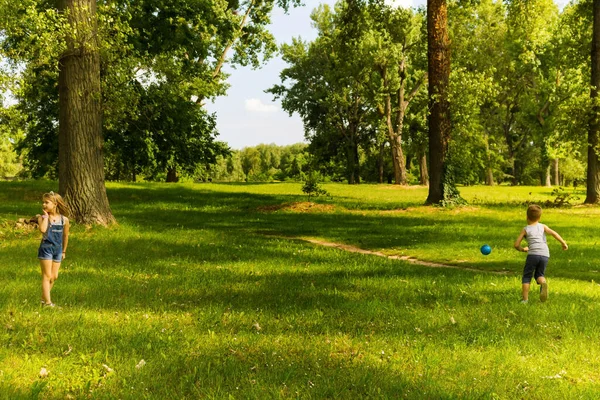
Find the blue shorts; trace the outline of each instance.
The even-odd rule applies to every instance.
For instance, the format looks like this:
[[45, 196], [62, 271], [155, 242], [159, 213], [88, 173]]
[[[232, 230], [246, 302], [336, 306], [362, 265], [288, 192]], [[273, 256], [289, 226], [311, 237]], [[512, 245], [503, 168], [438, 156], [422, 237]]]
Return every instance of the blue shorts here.
[[38, 250], [38, 259], [43, 260], [52, 260], [53, 262], [60, 263], [62, 260], [62, 246], [57, 246], [50, 243], [42, 243]]
[[538, 255], [527, 255], [526, 261], [523, 273], [522, 282], [524, 284], [530, 283], [532, 279], [532, 275], [535, 278], [536, 282], [539, 277], [543, 277], [549, 260], [549, 257]]

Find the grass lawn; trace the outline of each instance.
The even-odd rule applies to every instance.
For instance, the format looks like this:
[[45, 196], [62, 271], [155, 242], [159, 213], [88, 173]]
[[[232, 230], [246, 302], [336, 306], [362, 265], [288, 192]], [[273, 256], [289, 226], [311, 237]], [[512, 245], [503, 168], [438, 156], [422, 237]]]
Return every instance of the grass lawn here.
[[[55, 182], [1, 182], [0, 187], [0, 353], [0, 398], [190, 399], [351, 398], [470, 399], [597, 399], [600, 392], [600, 246], [599, 207], [545, 208], [542, 221], [560, 233], [571, 246], [565, 253], [554, 239], [548, 238], [552, 257], [547, 272], [551, 294], [547, 303], [537, 301], [535, 284], [529, 305], [520, 305], [520, 275], [525, 257], [511, 246], [525, 223], [525, 203], [551, 201], [551, 189], [532, 187], [467, 187], [460, 190], [470, 205], [451, 209], [423, 206], [426, 188], [400, 188], [389, 185], [323, 185], [334, 197], [308, 205], [298, 183], [258, 184], [108, 184], [108, 196], [119, 225], [110, 228], [74, 226], [67, 256], [51, 297], [60, 309], [40, 308], [40, 273], [36, 254], [40, 234], [15, 227], [14, 221], [39, 213], [42, 192], [57, 189]], [[481, 272], [422, 267], [405, 262], [313, 245], [293, 238], [315, 238], [418, 259], [474, 268]], [[479, 247], [487, 242], [494, 249], [487, 258], [479, 253]], [[48, 377], [40, 378], [41, 368], [48, 370]]]

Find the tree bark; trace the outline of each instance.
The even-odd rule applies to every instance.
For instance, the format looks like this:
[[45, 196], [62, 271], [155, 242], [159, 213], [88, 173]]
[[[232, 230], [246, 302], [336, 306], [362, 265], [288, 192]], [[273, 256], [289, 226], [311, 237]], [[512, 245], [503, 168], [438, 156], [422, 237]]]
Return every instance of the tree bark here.
[[587, 192], [585, 202], [587, 204], [594, 204], [600, 202], [600, 162], [598, 154], [598, 149], [600, 129], [600, 104], [599, 100], [600, 78], [600, 0], [593, 0], [593, 25], [591, 57], [591, 87], [592, 114], [590, 119], [588, 137], [588, 158], [587, 181]]
[[380, 184], [381, 184], [385, 181], [383, 179], [384, 175], [384, 157], [385, 151], [384, 153], [385, 147], [385, 143], [383, 140], [379, 147], [378, 162], [378, 169], [379, 177], [378, 179]]
[[346, 146], [347, 167], [348, 179], [348, 184], [352, 185], [358, 183], [357, 178], [356, 171], [355, 146], [353, 142], [348, 142]]
[[544, 182], [543, 182], [545, 187], [552, 187], [551, 176], [551, 166], [552, 165], [548, 164], [545, 174]]
[[489, 145], [489, 136], [486, 132], [485, 137], [486, 153], [487, 163], [486, 167], [485, 184], [489, 186], [494, 186], [495, 182], [494, 183], [494, 178], [492, 164], [492, 160], [491, 153]]
[[407, 181], [407, 177], [405, 165], [405, 159], [404, 154], [402, 148], [402, 140], [400, 135], [391, 135], [390, 140], [392, 155], [394, 170], [394, 176], [395, 184], [400, 185], [406, 185]]
[[166, 182], [171, 183], [175, 183], [179, 181], [179, 179], [177, 175], [177, 172], [175, 168], [168, 168], [167, 172], [166, 181]]
[[425, 151], [423, 151], [421, 156], [420, 159], [420, 184], [424, 186], [430, 185], [429, 184], [429, 179], [427, 163], [427, 156]]
[[559, 187], [560, 183], [559, 164], [559, 160], [560, 159], [556, 158], [552, 160], [553, 175], [554, 179], [554, 185]]
[[70, 26], [70, 32], [66, 39], [67, 49], [59, 61], [59, 190], [65, 198], [71, 209], [71, 216], [77, 223], [106, 225], [115, 222], [111, 211], [106, 193], [104, 171], [99, 48], [97, 36], [96, 0], [59, 0], [59, 9], [66, 13]]
[[446, 0], [427, 0], [428, 57], [429, 95], [429, 158], [430, 164], [429, 175], [430, 179], [429, 192], [427, 200], [427, 204], [437, 204], [444, 200], [444, 168], [451, 129], [449, 112], [450, 108], [448, 99], [450, 67], [450, 55], [447, 18], [447, 7]]

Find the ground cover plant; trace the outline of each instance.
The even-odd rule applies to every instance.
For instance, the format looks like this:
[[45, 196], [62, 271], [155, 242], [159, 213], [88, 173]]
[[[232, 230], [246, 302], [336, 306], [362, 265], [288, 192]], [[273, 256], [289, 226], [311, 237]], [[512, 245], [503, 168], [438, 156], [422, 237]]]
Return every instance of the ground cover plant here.
[[[512, 250], [512, 243], [525, 223], [525, 203], [553, 201], [551, 188], [517, 187], [461, 187], [469, 206], [446, 209], [422, 206], [427, 188], [402, 188], [390, 185], [322, 185], [332, 196], [308, 204], [299, 184], [108, 184], [108, 194], [119, 225], [108, 228], [74, 226], [68, 253], [52, 296], [60, 309], [39, 308], [39, 268], [35, 255], [40, 235], [14, 222], [38, 213], [41, 193], [58, 187], [54, 182], [0, 183], [0, 265], [3, 282], [0, 288], [0, 396], [4, 398], [336, 398], [596, 398], [600, 385], [600, 331], [598, 227], [594, 222], [600, 212], [596, 207], [545, 208], [542, 220], [558, 232], [570, 243], [566, 253], [550, 238], [550, 300], [542, 305], [533, 295], [529, 305], [519, 305], [520, 274], [525, 255]], [[357, 254], [307, 243], [300, 238], [316, 238], [382, 252], [477, 269], [482, 271], [430, 268], [381, 257]], [[477, 250], [485, 243], [492, 245], [492, 254], [484, 258]], [[49, 375], [40, 378], [42, 367]]]

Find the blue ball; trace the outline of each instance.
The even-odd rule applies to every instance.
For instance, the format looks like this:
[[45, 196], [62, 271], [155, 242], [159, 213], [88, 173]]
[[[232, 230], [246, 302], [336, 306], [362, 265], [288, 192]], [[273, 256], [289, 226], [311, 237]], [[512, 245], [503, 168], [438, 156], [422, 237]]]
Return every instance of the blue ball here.
[[490, 254], [492, 250], [490, 246], [486, 244], [480, 248], [481, 253], [484, 255], [488, 255]]

